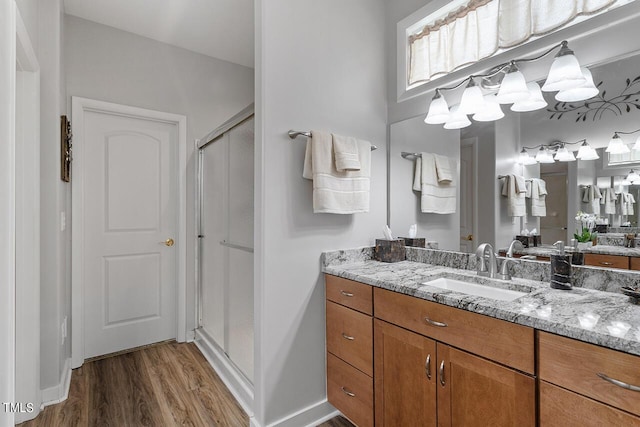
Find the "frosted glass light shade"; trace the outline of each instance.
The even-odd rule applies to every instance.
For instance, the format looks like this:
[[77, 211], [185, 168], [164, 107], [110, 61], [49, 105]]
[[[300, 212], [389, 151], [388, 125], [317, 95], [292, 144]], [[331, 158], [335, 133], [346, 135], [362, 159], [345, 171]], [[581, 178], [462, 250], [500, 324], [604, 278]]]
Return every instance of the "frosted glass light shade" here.
[[563, 147], [559, 148], [555, 156], [554, 157], [555, 160], [562, 162], [567, 162], [576, 161], [576, 159], [573, 153], [569, 151], [568, 150], [567, 148], [563, 146]]
[[605, 151], [611, 154], [625, 154], [630, 152], [629, 148], [622, 140], [616, 132], [608, 144], [608, 146]]
[[458, 129], [466, 127], [471, 124], [467, 116], [459, 111], [459, 105], [456, 105], [451, 108], [449, 118], [444, 125], [444, 129]]
[[633, 183], [640, 181], [640, 175], [639, 175], [632, 169], [625, 179]]
[[554, 159], [550, 152], [546, 148], [542, 147], [541, 147], [538, 152], [535, 158], [535, 160], [539, 163], [554, 163]]
[[543, 108], [547, 106], [547, 103], [544, 99], [540, 87], [537, 82], [528, 82], [527, 87], [529, 92], [529, 96], [527, 99], [517, 102], [512, 105], [511, 110], [515, 112], [521, 112], [534, 111]]
[[577, 87], [585, 82], [585, 78], [582, 73], [578, 60], [572, 53], [565, 54], [559, 53], [560, 56], [556, 56], [552, 64], [545, 83], [542, 87], [542, 91], [561, 91]]
[[484, 108], [476, 113], [472, 116], [473, 120], [482, 122], [493, 121], [503, 118], [504, 114], [499, 104], [494, 95], [489, 94], [484, 96]]
[[635, 142], [632, 148], [632, 150], [640, 150], [640, 137], [638, 137]]
[[497, 101], [502, 104], [508, 104], [524, 100], [529, 97], [529, 92], [526, 81], [522, 73], [516, 69], [509, 72], [505, 75], [502, 81], [496, 97]]
[[468, 85], [465, 89], [462, 95], [459, 108], [459, 111], [464, 114], [474, 114], [483, 110], [485, 102], [483, 96], [481, 89], [473, 83], [473, 80], [471, 80]]
[[562, 90], [556, 94], [555, 99], [564, 102], [574, 102], [586, 100], [598, 95], [599, 91], [594, 84], [592, 74], [586, 67], [582, 67], [581, 70], [585, 80], [582, 84], [572, 89]]
[[599, 157], [595, 149], [593, 149], [585, 140], [581, 146], [576, 157], [580, 160], [594, 160], [599, 159]]
[[448, 105], [444, 97], [437, 92], [432, 99], [429, 108], [427, 115], [424, 122], [428, 124], [442, 124], [446, 122], [449, 118], [450, 114]]
[[537, 163], [535, 159], [529, 155], [527, 151], [523, 148], [519, 155], [518, 162], [519, 164], [524, 165], [532, 165]]

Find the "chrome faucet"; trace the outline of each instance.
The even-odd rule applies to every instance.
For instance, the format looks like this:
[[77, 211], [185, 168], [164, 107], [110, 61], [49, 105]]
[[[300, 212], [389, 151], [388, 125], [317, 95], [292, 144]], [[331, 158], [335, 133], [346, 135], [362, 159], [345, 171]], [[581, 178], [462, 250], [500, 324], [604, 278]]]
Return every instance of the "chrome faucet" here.
[[502, 263], [500, 267], [500, 272], [495, 276], [499, 279], [504, 280], [510, 280], [512, 279], [511, 274], [509, 270], [509, 264], [518, 264], [520, 261], [516, 259], [510, 258], [505, 258], [502, 262]]
[[480, 276], [495, 278], [497, 271], [497, 266], [496, 255], [493, 248], [491, 244], [487, 243], [484, 243], [479, 245], [476, 251], [476, 257], [478, 261], [477, 268], [477, 274]]
[[524, 247], [521, 241], [514, 239], [510, 244], [506, 253], [506, 257], [511, 258], [513, 258], [514, 250], [524, 250]]

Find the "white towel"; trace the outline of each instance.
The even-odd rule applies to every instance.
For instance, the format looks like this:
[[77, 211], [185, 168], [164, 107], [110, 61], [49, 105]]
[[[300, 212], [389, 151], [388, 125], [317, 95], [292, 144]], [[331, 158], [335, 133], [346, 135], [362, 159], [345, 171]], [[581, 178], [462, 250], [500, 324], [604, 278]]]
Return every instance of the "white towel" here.
[[434, 154], [435, 164], [438, 184], [449, 184], [453, 181], [454, 177], [454, 172], [451, 168], [451, 162], [449, 158], [445, 156], [437, 154]]
[[616, 214], [616, 203], [617, 197], [613, 188], [606, 188], [601, 191], [602, 197], [599, 202], [604, 206], [604, 214]]
[[414, 176], [413, 189], [415, 191], [421, 191], [421, 182], [422, 162], [422, 158], [419, 156], [417, 156], [415, 162]]
[[584, 187], [584, 191], [582, 201], [588, 205], [588, 209], [584, 209], [588, 212], [598, 215], [600, 214], [600, 206], [602, 195], [598, 187], [594, 185]]
[[303, 177], [313, 180], [313, 208], [315, 213], [351, 214], [369, 211], [370, 185], [371, 145], [368, 141], [358, 141], [358, 150], [361, 167], [360, 171], [348, 171], [340, 172], [336, 170], [332, 146], [332, 138], [330, 133], [318, 131], [312, 131], [312, 137], [307, 141]]
[[618, 213], [622, 215], [634, 215], [634, 208], [635, 198], [631, 193], [625, 192], [619, 195], [619, 208]]
[[[435, 155], [431, 153], [421, 153], [421, 161], [416, 160], [416, 168], [414, 178], [414, 190], [418, 191], [416, 183], [418, 177], [420, 182], [419, 189], [421, 192], [421, 212], [426, 213], [449, 214], [456, 212], [457, 198], [455, 181], [452, 176], [450, 183], [438, 183], [437, 173], [436, 168]], [[455, 159], [446, 158], [449, 164], [449, 170], [457, 170], [457, 163]]]
[[544, 180], [536, 178], [531, 179], [531, 215], [538, 217], [546, 217], [546, 195], [548, 194], [546, 188], [546, 184]]
[[353, 171], [360, 170], [361, 168], [358, 151], [358, 139], [351, 137], [347, 137], [335, 134], [332, 134], [333, 149], [335, 157], [335, 163], [337, 171]]
[[525, 194], [526, 196], [526, 185], [524, 177], [509, 174], [504, 179], [501, 194], [508, 198], [508, 215], [512, 217], [522, 217], [526, 215]]

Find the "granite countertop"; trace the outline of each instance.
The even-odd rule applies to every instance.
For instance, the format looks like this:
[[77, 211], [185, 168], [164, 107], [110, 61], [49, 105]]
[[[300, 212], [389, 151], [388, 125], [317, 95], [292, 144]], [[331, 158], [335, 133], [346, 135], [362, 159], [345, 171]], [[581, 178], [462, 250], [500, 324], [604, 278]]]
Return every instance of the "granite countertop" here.
[[[360, 251], [357, 256], [344, 255], [347, 251], [323, 252], [323, 272], [374, 286], [496, 318], [640, 356], [640, 305], [633, 305], [626, 295], [576, 287], [569, 291], [552, 289], [547, 282], [516, 278], [509, 281], [479, 277], [474, 270], [455, 268], [421, 262], [405, 261], [393, 263], [385, 263], [372, 260], [363, 248], [352, 251]], [[446, 277], [515, 290], [531, 290], [528, 294], [511, 302], [479, 297], [429, 286], [421, 283], [439, 278]], [[594, 327], [582, 326], [579, 317], [599, 317]]]
[[602, 254], [613, 255], [617, 255], [635, 257], [640, 257], [640, 247], [634, 248], [630, 248], [622, 246], [604, 245], [599, 244], [586, 249], [582, 252], [587, 253]]

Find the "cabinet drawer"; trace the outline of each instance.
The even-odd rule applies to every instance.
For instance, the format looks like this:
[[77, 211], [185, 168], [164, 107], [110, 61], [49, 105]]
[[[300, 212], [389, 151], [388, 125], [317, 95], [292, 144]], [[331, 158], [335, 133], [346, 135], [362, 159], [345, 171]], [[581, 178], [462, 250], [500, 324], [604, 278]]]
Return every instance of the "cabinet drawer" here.
[[326, 301], [326, 329], [327, 351], [339, 357], [368, 375], [373, 377], [373, 343], [372, 334], [373, 322], [372, 317], [329, 301]]
[[[379, 318], [432, 338], [530, 374], [534, 374], [534, 330], [531, 328], [454, 308], [379, 288], [374, 288], [375, 317]], [[436, 322], [443, 324], [436, 327]]]
[[360, 427], [373, 426], [373, 379], [331, 354], [327, 352], [327, 391], [328, 401], [339, 410], [354, 423]]
[[640, 418], [580, 395], [545, 382], [541, 381], [539, 386], [540, 398], [539, 425], [543, 427], [548, 426], [573, 426], [590, 427], [613, 426], [640, 426]]
[[538, 332], [539, 372], [540, 379], [560, 386], [640, 416], [640, 392], [627, 389], [613, 384], [598, 376], [599, 373], [616, 380], [635, 386], [640, 388], [640, 357], [628, 354], [567, 338], [543, 332]]
[[633, 270], [640, 270], [640, 257], [634, 257], [629, 257], [630, 261], [630, 269]]
[[332, 301], [370, 315], [373, 315], [373, 306], [372, 287], [368, 285], [339, 277], [330, 275], [325, 275], [326, 287], [326, 298]]
[[629, 257], [625, 256], [611, 255], [598, 254], [586, 253], [584, 257], [584, 261], [585, 265], [597, 266], [602, 267], [612, 268], [629, 269]]

